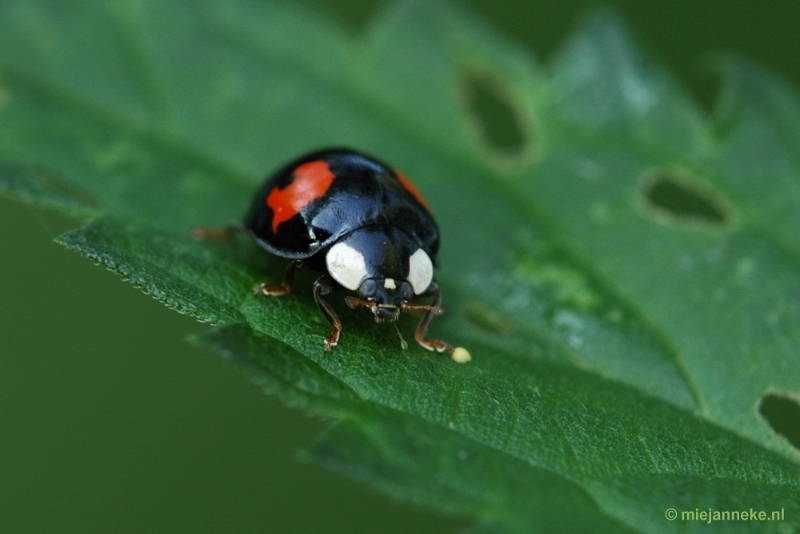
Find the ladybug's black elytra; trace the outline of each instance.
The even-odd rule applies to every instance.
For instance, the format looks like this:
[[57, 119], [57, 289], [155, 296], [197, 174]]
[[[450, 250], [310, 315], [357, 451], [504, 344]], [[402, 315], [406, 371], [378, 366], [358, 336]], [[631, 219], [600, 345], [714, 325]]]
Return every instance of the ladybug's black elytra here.
[[[292, 260], [287, 269], [281, 285], [262, 284], [254, 288], [254, 294], [283, 295], [291, 292], [296, 268], [300, 267], [325, 272], [314, 284], [313, 292], [316, 303], [333, 328], [325, 343], [325, 353], [337, 345], [342, 329], [341, 321], [323, 296], [339, 290], [354, 290], [359, 297], [349, 296], [344, 299], [350, 308], [365, 307], [371, 310], [377, 322], [396, 321], [401, 311], [423, 311], [424, 315], [416, 330], [415, 340], [428, 350], [448, 353], [459, 361], [469, 359], [468, 353], [462, 348], [455, 349], [444, 341], [426, 339], [427, 331], [434, 317], [442, 313], [440, 292], [433, 280], [433, 268], [439, 243], [438, 228], [423, 197], [402, 173], [370, 157], [349, 149], [327, 149], [308, 154], [286, 165], [270, 177], [256, 195], [244, 222], [246, 230], [261, 247], [274, 255]], [[414, 303], [417, 297], [431, 297], [432, 304]]]

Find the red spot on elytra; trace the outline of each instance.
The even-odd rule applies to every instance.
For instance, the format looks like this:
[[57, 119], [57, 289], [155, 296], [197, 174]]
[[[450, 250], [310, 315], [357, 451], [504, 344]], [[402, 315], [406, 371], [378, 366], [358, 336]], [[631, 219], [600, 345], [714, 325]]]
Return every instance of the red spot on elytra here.
[[278, 225], [290, 219], [310, 203], [325, 194], [333, 182], [335, 176], [330, 169], [327, 162], [319, 160], [302, 164], [294, 170], [294, 180], [289, 185], [282, 189], [276, 187], [271, 191], [266, 200], [266, 204], [273, 211], [272, 229], [276, 234]]
[[394, 171], [404, 188], [414, 196], [416, 200], [429, 210], [431, 209], [428, 204], [421, 194], [416, 188], [408, 179], [404, 174], [399, 171], [400, 170], [395, 169]]

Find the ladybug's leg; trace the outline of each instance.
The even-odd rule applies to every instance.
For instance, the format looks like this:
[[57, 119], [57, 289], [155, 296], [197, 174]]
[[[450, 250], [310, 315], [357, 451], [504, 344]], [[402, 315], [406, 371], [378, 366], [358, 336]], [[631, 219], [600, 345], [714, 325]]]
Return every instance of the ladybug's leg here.
[[[441, 293], [435, 283], [431, 283], [428, 289], [420, 296], [430, 296], [434, 298], [433, 305], [422, 307], [427, 310], [417, 328], [415, 335], [415, 340], [423, 347], [432, 351], [442, 352], [447, 351], [452, 355], [455, 349], [449, 344], [440, 340], [432, 340], [426, 339], [427, 332], [433, 319], [438, 315], [444, 312], [440, 306], [442, 299]], [[414, 308], [412, 305], [406, 308]]]
[[285, 272], [283, 282], [279, 285], [270, 285], [263, 283], [253, 288], [253, 294], [256, 295], [260, 293], [271, 296], [278, 296], [290, 293], [293, 285], [295, 272], [300, 263], [296, 261], [292, 261], [288, 266]]
[[325, 341], [325, 352], [330, 353], [333, 347], [337, 345], [342, 328], [341, 322], [333, 309], [321, 296], [329, 294], [341, 288], [341, 287], [330, 275], [325, 274], [315, 282], [313, 292], [316, 303], [326, 318], [334, 329]]
[[242, 225], [230, 224], [221, 228], [207, 227], [200, 227], [194, 228], [191, 232], [191, 237], [196, 240], [215, 241], [225, 241], [229, 239], [237, 232], [245, 233], [245, 229]]

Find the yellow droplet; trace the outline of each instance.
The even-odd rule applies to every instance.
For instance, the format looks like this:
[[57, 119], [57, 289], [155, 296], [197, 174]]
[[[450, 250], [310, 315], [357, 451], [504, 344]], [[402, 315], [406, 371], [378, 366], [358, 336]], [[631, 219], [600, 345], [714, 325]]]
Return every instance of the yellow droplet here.
[[452, 353], [451, 357], [455, 362], [460, 363], [465, 363], [471, 361], [471, 356], [469, 352], [465, 348], [461, 347], [456, 347]]

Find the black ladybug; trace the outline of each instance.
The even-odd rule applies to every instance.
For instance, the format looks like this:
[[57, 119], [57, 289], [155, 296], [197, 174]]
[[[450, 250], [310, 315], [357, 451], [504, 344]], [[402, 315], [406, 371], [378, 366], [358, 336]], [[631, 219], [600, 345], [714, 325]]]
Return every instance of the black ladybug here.
[[[423, 197], [403, 174], [373, 158], [349, 149], [328, 149], [309, 154], [289, 163], [270, 177], [256, 195], [245, 221], [245, 229], [259, 245], [272, 254], [291, 260], [281, 285], [262, 284], [254, 288], [254, 294], [281, 295], [291, 292], [296, 267], [302, 267], [325, 272], [314, 284], [313, 294], [317, 304], [334, 329], [325, 341], [325, 353], [337, 345], [342, 328], [339, 318], [323, 296], [338, 290], [357, 291], [358, 297], [346, 297], [346, 303], [352, 308], [363, 306], [371, 310], [377, 322], [396, 321], [401, 311], [414, 310], [425, 312], [415, 334], [416, 341], [428, 350], [447, 351], [457, 359], [469, 359], [465, 349], [455, 349], [444, 341], [426, 339], [426, 333], [434, 317], [442, 313], [440, 292], [433, 280], [433, 267], [439, 243], [438, 228]], [[432, 297], [432, 304], [418, 304], [413, 302], [416, 297]]]

